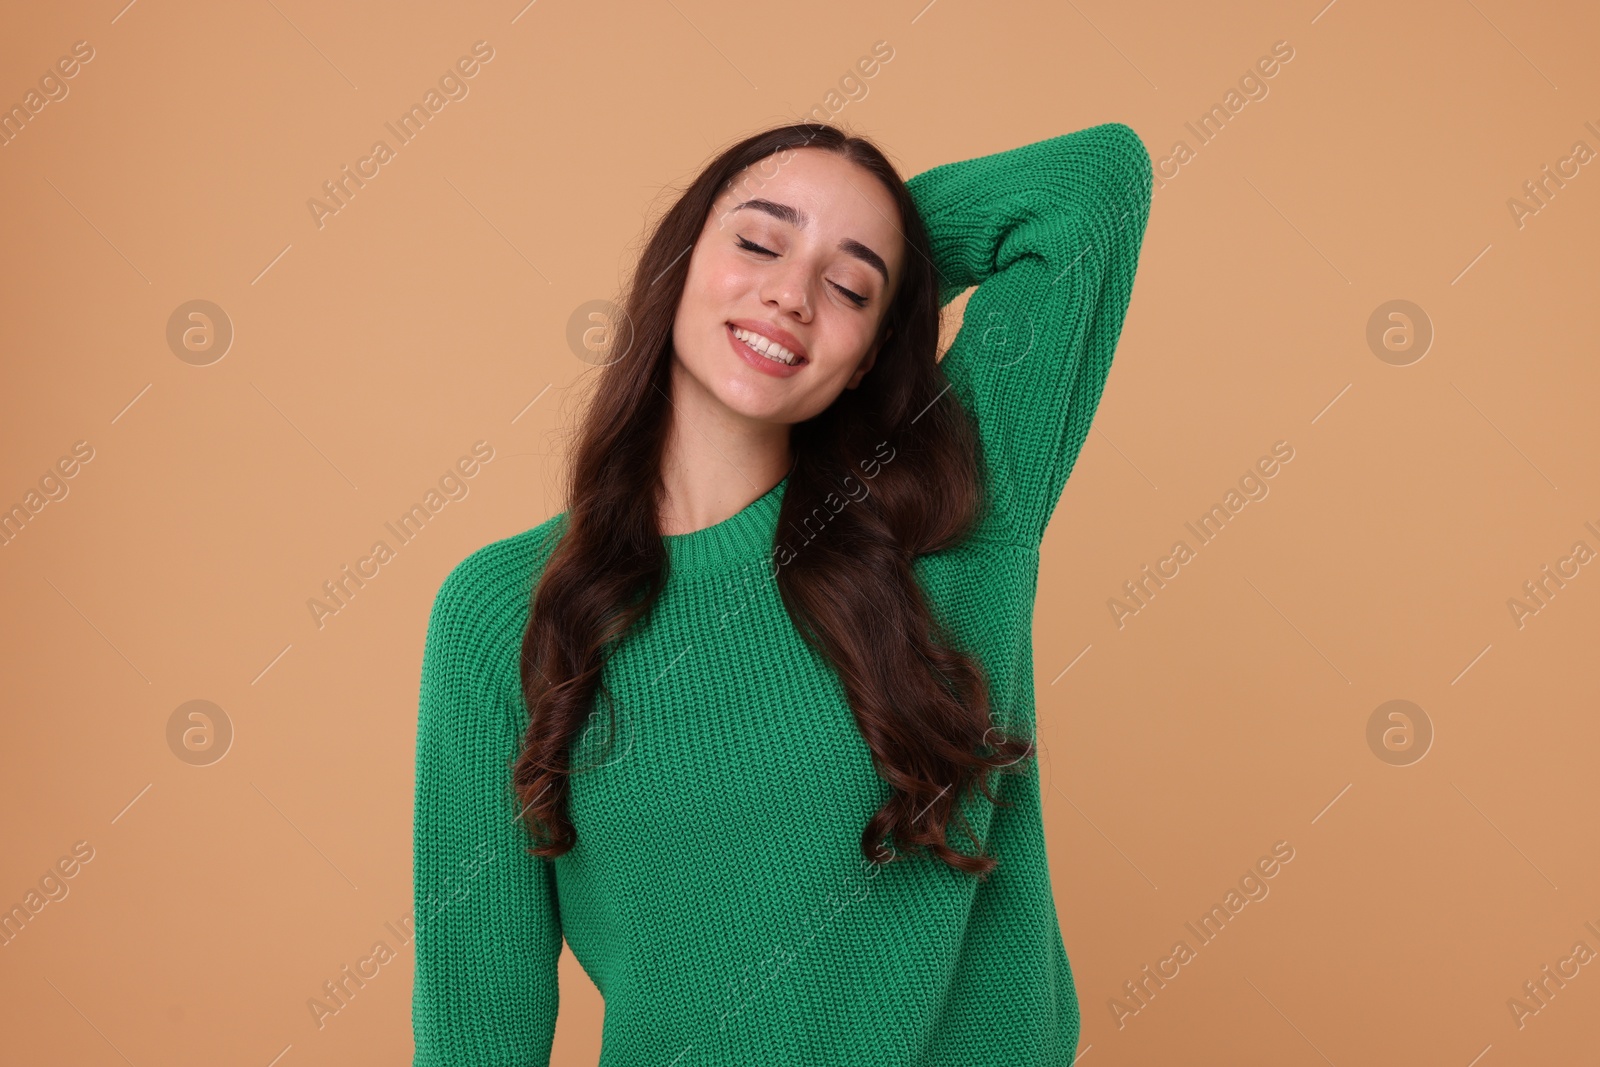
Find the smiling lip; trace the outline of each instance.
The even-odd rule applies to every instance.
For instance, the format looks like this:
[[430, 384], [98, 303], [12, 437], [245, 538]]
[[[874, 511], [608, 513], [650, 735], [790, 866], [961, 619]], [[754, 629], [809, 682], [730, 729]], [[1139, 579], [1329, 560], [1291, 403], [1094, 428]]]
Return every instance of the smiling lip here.
[[788, 378], [798, 373], [807, 364], [803, 361], [792, 365], [785, 364], [769, 358], [757, 352], [736, 336], [732, 325], [726, 325], [724, 331], [735, 356], [761, 373], [778, 378]]
[[774, 325], [756, 320], [738, 320], [729, 320], [729, 325], [741, 329], [760, 334], [788, 349], [804, 362], [808, 362], [808, 352], [791, 333]]

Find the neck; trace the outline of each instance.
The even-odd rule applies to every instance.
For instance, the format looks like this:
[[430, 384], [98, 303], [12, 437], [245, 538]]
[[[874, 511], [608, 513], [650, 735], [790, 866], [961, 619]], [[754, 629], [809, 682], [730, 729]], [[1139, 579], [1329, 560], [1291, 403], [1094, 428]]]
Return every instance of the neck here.
[[773, 488], [793, 468], [795, 457], [790, 445], [790, 428], [787, 424], [759, 421], [733, 412], [699, 387], [675, 362], [671, 420], [660, 473], [664, 489], [660, 520], [661, 534], [691, 533], [727, 519]]

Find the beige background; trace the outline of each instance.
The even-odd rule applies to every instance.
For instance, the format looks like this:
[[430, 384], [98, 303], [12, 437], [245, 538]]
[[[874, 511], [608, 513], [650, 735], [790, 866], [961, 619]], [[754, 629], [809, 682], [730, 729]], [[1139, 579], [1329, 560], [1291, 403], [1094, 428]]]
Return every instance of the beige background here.
[[[1081, 1064], [1535, 1064], [1570, 1062], [1600, 1041], [1600, 962], [1588, 962], [1519, 1026], [1507, 1002], [1583, 944], [1600, 953], [1596, 690], [1600, 564], [1589, 562], [1520, 627], [1507, 603], [1582, 543], [1600, 551], [1594, 340], [1600, 165], [1591, 161], [1519, 226], [1508, 203], [1581, 142], [1600, 151], [1599, 18], [1590, 4], [1186, 5], [905, 3], [760, 6], [693, 0], [612, 4], [329, 5], [286, 0], [218, 6], [12, 5], [0, 43], [0, 103], [18, 103], [81, 40], [94, 55], [0, 152], [6, 261], [0, 507], [65, 485], [0, 552], [7, 630], [0, 906], [18, 904], [78, 841], [94, 853], [0, 953], [8, 1062], [293, 1065], [410, 1062], [411, 809], [418, 668], [431, 596], [456, 560], [560, 511], [555, 455], [586, 365], [564, 340], [573, 309], [614, 293], [647, 219], [722, 144], [820, 105], [884, 144], [904, 174], [1111, 120], [1140, 132], [1161, 176], [1125, 333], [1096, 422], [1045, 542], [1036, 635], [1045, 810], [1056, 899], [1084, 1013]], [[307, 205], [480, 39], [494, 51], [455, 99], [320, 228]], [[317, 624], [308, 605], [481, 440], [494, 457], [342, 610]], [[1295, 856], [1152, 1000], [1118, 1026], [1109, 1003], [1203, 916], [1278, 841]], [[603, 1002], [566, 954], [555, 1062], [595, 1063]], [[1294, 455], [1209, 545], [1186, 530], [1282, 440]], [[212, 701], [234, 733], [222, 759], [192, 766], [168, 724], [190, 700]], [[1208, 144], [1190, 128], [1282, 40], [1294, 53]], [[182, 360], [166, 338], [171, 317], [198, 298], [220, 306], [235, 336]], [[1182, 538], [1196, 556], [1120, 628], [1107, 603]], [[1389, 300], [1413, 301], [1435, 334], [1427, 350], [1369, 346], [1368, 322]], [[382, 941], [394, 957], [320, 1027], [308, 1003]], [[1434, 733], [1426, 752], [1369, 745], [1368, 720], [1394, 699]], [[895, 54], [848, 98], [839, 82], [881, 39]], [[45, 477], [82, 440], [93, 455], [57, 483]]]

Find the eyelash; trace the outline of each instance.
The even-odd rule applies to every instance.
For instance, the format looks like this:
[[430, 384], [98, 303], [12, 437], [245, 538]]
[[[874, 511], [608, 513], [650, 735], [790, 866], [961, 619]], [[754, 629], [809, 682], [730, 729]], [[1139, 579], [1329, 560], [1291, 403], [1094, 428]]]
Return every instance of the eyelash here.
[[[854, 293], [835, 283], [829, 282], [858, 308], [866, 306], [867, 298]], [[739, 235], [738, 240], [741, 247], [747, 250], [759, 252], [775, 256], [775, 253], [751, 242]]]

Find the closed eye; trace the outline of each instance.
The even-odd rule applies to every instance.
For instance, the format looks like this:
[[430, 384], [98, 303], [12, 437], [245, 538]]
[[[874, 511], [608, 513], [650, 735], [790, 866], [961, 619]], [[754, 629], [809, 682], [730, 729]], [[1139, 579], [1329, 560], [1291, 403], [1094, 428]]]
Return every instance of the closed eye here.
[[[829, 282], [858, 308], [863, 307], [867, 304], [867, 298], [851, 291], [835, 283]], [[737, 239], [741, 248], [750, 251], [776, 257], [777, 253], [753, 243], [739, 235]]]
[[867, 302], [867, 298], [857, 294], [835, 283], [830, 283], [858, 307], [864, 307]]
[[763, 247], [753, 243], [741, 236], [737, 237], [740, 247], [752, 251], [774, 256], [777, 254]]

